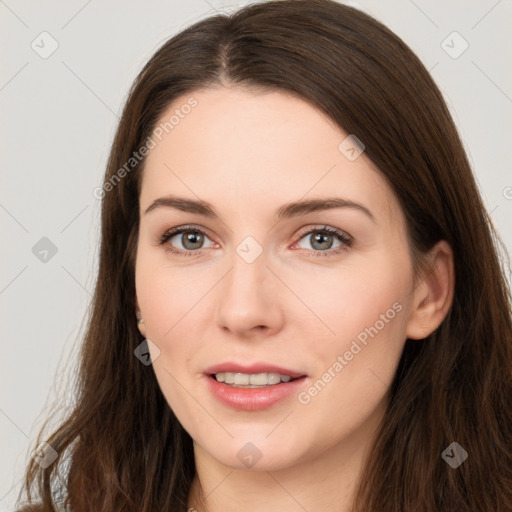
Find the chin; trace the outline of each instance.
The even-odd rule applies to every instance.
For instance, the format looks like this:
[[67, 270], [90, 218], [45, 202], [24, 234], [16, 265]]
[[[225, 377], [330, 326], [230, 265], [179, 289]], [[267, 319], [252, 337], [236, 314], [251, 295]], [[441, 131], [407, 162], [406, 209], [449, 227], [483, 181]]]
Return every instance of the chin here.
[[[210, 456], [216, 459], [219, 463], [236, 470], [267, 471], [273, 471], [285, 469], [293, 466], [299, 462], [298, 457], [297, 442], [289, 437], [285, 440], [279, 437], [272, 440], [263, 438], [259, 439], [260, 436], [252, 436], [248, 434], [241, 437], [235, 438], [226, 443], [212, 446], [213, 450], [209, 452]], [[283, 444], [288, 442], [288, 446]]]

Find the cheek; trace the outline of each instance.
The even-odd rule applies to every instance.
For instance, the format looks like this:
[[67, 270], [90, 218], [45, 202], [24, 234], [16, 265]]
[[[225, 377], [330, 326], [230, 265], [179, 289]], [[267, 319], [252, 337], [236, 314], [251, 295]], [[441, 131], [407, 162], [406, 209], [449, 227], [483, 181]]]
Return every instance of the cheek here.
[[[377, 323], [377, 327], [382, 330], [384, 320], [388, 331], [388, 319], [396, 324], [395, 318], [400, 317], [396, 309], [404, 309], [405, 294], [409, 284], [408, 268], [409, 264], [406, 256], [380, 251], [360, 259], [353, 265], [340, 265], [339, 269], [323, 269], [299, 280], [295, 279], [295, 290], [298, 296], [305, 298], [305, 302], [316, 317], [313, 322], [309, 314], [307, 318], [310, 332], [313, 325], [322, 335], [324, 340], [332, 340], [332, 346], [354, 338]], [[307, 325], [302, 326], [307, 329]]]
[[196, 362], [197, 354], [204, 350], [204, 331], [213, 314], [207, 294], [219, 279], [206, 268], [175, 267], [148, 259], [147, 263], [141, 257], [138, 277], [137, 292], [145, 320], [147, 337], [157, 346], [160, 352], [152, 365], [159, 386], [169, 406], [184, 425], [194, 425], [194, 417], [201, 417], [201, 411], [197, 403], [192, 399], [187, 391], [194, 389], [196, 384], [191, 381], [191, 373], [194, 379], [199, 377], [199, 369]]
[[[322, 401], [333, 393], [339, 401], [348, 403], [356, 408], [362, 406], [358, 399], [367, 400], [371, 403], [391, 382], [398, 364], [405, 340], [406, 292], [408, 288], [408, 262], [406, 258], [398, 263], [398, 258], [382, 254], [372, 262], [358, 268], [341, 270], [339, 275], [325, 280], [325, 286], [310, 287], [315, 292], [309, 295], [311, 309], [317, 312], [323, 323], [317, 322], [324, 334], [313, 350], [317, 361], [315, 378], [322, 381], [318, 386], [321, 390], [324, 383], [328, 383], [329, 391], [323, 394]], [[316, 280], [316, 285], [321, 284], [321, 280]]]
[[[406, 308], [396, 298], [398, 294], [386, 288], [371, 294], [363, 294], [359, 297], [352, 296], [352, 301], [342, 297], [337, 298], [340, 305], [331, 315], [331, 324], [336, 335], [324, 337], [322, 343], [318, 343], [314, 350], [316, 360], [315, 373], [310, 386], [299, 397], [299, 401], [304, 410], [304, 422], [320, 435], [330, 439], [342, 437], [359, 428], [371, 416], [375, 413], [376, 408], [385, 407], [385, 398], [396, 372], [405, 340], [403, 334], [403, 317]], [[321, 426], [313, 417], [312, 411], [317, 411], [322, 420]]]
[[184, 266], [174, 267], [159, 258], [151, 257], [142, 253], [137, 261], [136, 278], [137, 297], [144, 316], [148, 337], [159, 341], [170, 348], [170, 341], [180, 336], [180, 332], [185, 331], [189, 340], [195, 339], [194, 332], [190, 330], [195, 328], [196, 323], [191, 319], [196, 315], [200, 314], [206, 305], [205, 296], [214, 284], [213, 276], [208, 270]]
[[185, 267], [172, 268], [152, 258], [141, 256], [137, 263], [136, 276], [137, 295], [146, 325], [146, 336], [159, 348], [159, 356], [153, 360], [152, 367], [161, 390], [169, 406], [179, 418], [187, 424], [192, 422], [191, 410], [195, 409], [185, 389], [190, 385], [189, 366], [199, 348], [198, 344], [201, 339], [200, 332], [197, 322], [205, 303], [201, 299], [212, 285], [200, 278], [196, 271], [193, 272]]

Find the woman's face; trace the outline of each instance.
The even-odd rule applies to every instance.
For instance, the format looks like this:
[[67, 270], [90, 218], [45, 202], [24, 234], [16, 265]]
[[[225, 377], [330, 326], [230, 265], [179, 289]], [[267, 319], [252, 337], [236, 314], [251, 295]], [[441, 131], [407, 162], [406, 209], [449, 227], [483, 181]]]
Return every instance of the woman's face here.
[[[407, 335], [407, 322], [412, 299], [412, 272], [403, 214], [386, 181], [357, 145], [324, 115], [307, 102], [281, 92], [249, 92], [234, 88], [204, 89], [178, 98], [160, 119], [144, 169], [140, 201], [140, 227], [136, 265], [137, 302], [152, 349], [153, 367], [161, 390], [178, 419], [204, 453], [231, 468], [279, 469], [310, 461], [331, 450], [351, 450], [363, 436], [374, 430], [386, 407], [387, 396]], [[262, 388], [242, 388], [214, 382], [209, 374], [220, 364], [248, 366], [249, 373], [293, 373], [307, 377]], [[187, 226], [185, 233], [171, 235], [161, 246], [160, 241], [170, 229]], [[213, 214], [208, 215], [192, 203], [207, 202]], [[327, 197], [341, 201], [335, 208], [328, 208]], [[174, 203], [157, 200], [172, 197], [183, 201]], [[318, 201], [315, 209], [303, 205], [313, 201]], [[364, 142], [364, 133], [355, 134]]]

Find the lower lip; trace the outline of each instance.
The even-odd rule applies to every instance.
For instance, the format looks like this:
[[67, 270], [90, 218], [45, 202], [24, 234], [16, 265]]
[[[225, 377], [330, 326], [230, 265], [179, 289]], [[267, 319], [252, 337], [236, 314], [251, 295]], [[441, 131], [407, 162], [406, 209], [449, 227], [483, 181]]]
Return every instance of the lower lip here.
[[216, 398], [224, 404], [236, 409], [250, 411], [256, 411], [266, 409], [281, 400], [297, 393], [304, 383], [307, 377], [302, 377], [289, 382], [272, 385], [262, 388], [243, 388], [231, 386], [217, 381], [214, 377], [205, 375], [210, 390]]

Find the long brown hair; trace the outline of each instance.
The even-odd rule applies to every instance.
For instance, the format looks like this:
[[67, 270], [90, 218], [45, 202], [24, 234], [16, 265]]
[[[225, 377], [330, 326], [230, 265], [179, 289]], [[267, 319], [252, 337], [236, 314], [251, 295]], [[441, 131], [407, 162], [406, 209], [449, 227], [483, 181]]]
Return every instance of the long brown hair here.
[[[387, 179], [405, 213], [410, 247], [417, 270], [424, 254], [443, 238], [454, 250], [455, 284], [453, 303], [441, 326], [424, 340], [407, 340], [390, 392], [390, 402], [371, 453], [362, 472], [354, 509], [361, 512], [512, 511], [512, 327], [509, 291], [499, 256], [500, 242], [480, 196], [462, 144], [443, 97], [424, 66], [403, 41], [375, 19], [359, 11], [330, 0], [280, 0], [251, 5], [229, 16], [219, 14], [198, 22], [167, 41], [148, 62], [132, 85], [116, 134], [105, 175], [101, 219], [101, 243], [98, 275], [88, 324], [81, 349], [75, 409], [49, 437], [40, 431], [37, 444], [46, 440], [59, 457], [44, 470], [33, 460], [27, 468], [24, 490], [32, 504], [31, 487], [36, 487], [37, 510], [53, 511], [63, 499], [73, 512], [122, 512], [185, 511], [195, 467], [192, 440], [165, 401], [152, 369], [134, 357], [134, 350], [143, 340], [136, 326], [134, 268], [139, 222], [139, 192], [144, 159], [124, 166], [149, 137], [166, 108], [177, 97], [214, 84], [267, 88], [297, 94], [323, 111], [346, 132], [354, 134], [365, 143], [365, 152]], [[454, 469], [441, 455], [455, 441], [468, 453], [468, 459]], [[58, 481], [57, 474], [66, 457], [68, 467]]]

